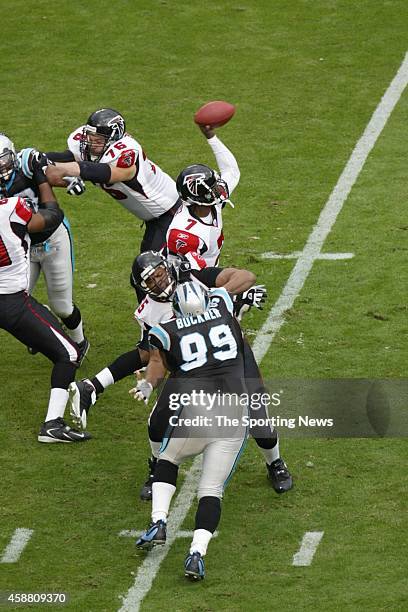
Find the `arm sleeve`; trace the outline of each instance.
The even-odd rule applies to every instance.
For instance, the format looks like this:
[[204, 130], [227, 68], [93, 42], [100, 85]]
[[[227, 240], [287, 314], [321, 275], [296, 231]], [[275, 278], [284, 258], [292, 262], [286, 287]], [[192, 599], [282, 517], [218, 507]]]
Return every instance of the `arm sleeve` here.
[[215, 287], [216, 277], [222, 272], [223, 268], [217, 267], [209, 267], [199, 270], [191, 270], [190, 275], [194, 277], [208, 287]]
[[47, 152], [46, 155], [51, 161], [58, 163], [71, 162], [76, 161], [75, 158], [74, 154], [68, 149], [62, 152]]
[[232, 153], [221, 141], [217, 136], [215, 136], [207, 140], [207, 141], [213, 152], [220, 170], [221, 178], [227, 183], [230, 195], [238, 184], [240, 177], [240, 172], [236, 158]]

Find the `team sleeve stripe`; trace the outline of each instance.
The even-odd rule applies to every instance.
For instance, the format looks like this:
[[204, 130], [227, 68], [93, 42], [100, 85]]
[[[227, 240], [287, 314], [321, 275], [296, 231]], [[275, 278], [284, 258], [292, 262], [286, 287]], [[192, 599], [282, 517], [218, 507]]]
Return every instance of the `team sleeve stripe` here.
[[214, 296], [219, 297], [223, 299], [229, 312], [232, 314], [233, 312], [233, 303], [229, 294], [224, 288], [223, 289], [222, 287], [211, 290], [211, 297]]
[[[170, 350], [170, 338], [167, 332], [160, 326], [155, 326], [150, 329], [149, 334], [149, 341], [152, 339], [157, 339], [161, 345], [164, 350]], [[161, 347], [157, 347], [157, 344], [152, 345], [158, 348]]]
[[27, 223], [29, 222], [31, 218], [33, 213], [31, 209], [30, 209], [22, 198], [18, 198], [17, 205], [16, 203], [15, 211], [18, 217]]
[[31, 152], [34, 150], [31, 148], [26, 148], [21, 151], [20, 155], [21, 165], [23, 172], [26, 177], [31, 179], [33, 175], [33, 173], [31, 169], [30, 168], [29, 163]]

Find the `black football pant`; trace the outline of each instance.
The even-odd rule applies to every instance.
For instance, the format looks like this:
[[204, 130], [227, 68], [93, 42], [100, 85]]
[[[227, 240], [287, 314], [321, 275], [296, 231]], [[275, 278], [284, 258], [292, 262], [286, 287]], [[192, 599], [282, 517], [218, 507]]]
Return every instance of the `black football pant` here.
[[[268, 393], [263, 383], [262, 377], [257, 363], [251, 347], [244, 337], [244, 367], [246, 386], [250, 399], [252, 395], [259, 396]], [[250, 435], [254, 438], [256, 443], [260, 448], [267, 449], [271, 449], [276, 445], [278, 438], [278, 432], [270, 424], [266, 424], [254, 426], [250, 428]], [[269, 417], [267, 408], [263, 405], [257, 410], [253, 409], [250, 401], [249, 410], [249, 416], [264, 423]]]
[[54, 363], [51, 378], [51, 387], [66, 389], [74, 379], [77, 367], [78, 351], [77, 345], [64, 331], [60, 323], [50, 311], [25, 292], [25, 291], [12, 294], [0, 294], [0, 327], [8, 332], [25, 345], [41, 353]]

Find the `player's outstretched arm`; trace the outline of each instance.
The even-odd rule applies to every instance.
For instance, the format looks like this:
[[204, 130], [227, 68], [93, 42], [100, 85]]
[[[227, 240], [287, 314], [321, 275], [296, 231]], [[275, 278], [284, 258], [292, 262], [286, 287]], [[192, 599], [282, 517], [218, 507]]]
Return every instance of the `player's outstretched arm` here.
[[85, 180], [100, 184], [111, 184], [130, 180], [135, 176], [136, 170], [135, 165], [125, 168], [115, 166], [105, 163], [99, 163], [84, 161], [78, 162], [58, 163], [47, 168], [47, 177], [51, 185], [60, 186], [67, 186], [63, 176], [76, 177], [80, 177]]
[[204, 126], [200, 125], [198, 127], [207, 139], [210, 147], [211, 147], [217, 162], [221, 177], [228, 184], [229, 196], [239, 183], [240, 175], [239, 167], [236, 159], [233, 154], [216, 135], [214, 129], [208, 125]]
[[216, 287], [224, 287], [229, 293], [234, 294], [240, 293], [250, 288], [255, 282], [256, 278], [255, 274], [248, 270], [232, 268], [224, 268], [216, 278]]

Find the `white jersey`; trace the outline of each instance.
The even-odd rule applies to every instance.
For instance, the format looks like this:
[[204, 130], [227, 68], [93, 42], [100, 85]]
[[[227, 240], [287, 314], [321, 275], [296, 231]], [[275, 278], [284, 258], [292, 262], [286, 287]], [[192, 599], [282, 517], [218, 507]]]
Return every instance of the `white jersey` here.
[[152, 327], [166, 320], [171, 319], [174, 315], [172, 308], [172, 301], [164, 302], [155, 301], [147, 295], [143, 300], [135, 311], [134, 316], [142, 329], [142, 336], [144, 331], [148, 330]]
[[[212, 219], [208, 222], [201, 220], [197, 217], [191, 215], [190, 207], [183, 204], [178, 210], [173, 219], [168, 229], [166, 237], [167, 247], [170, 253], [186, 255], [190, 254], [194, 258], [198, 268], [217, 265], [224, 240], [222, 214], [222, 204], [217, 204], [212, 207]], [[194, 262], [189, 258], [190, 262], [194, 267]]]
[[[191, 215], [191, 207], [183, 203], [175, 215], [167, 231], [166, 240], [168, 251], [174, 254], [179, 253], [184, 255], [190, 254], [190, 262], [192, 256], [196, 261], [196, 267], [201, 268], [205, 266], [217, 266], [222, 246], [224, 241], [222, 211], [222, 204], [218, 204], [211, 207], [210, 217], [206, 219]], [[221, 177], [227, 184], [230, 196], [239, 181], [240, 173], [236, 159], [232, 153], [215, 135], [207, 141], [214, 153], [220, 172]]]
[[27, 226], [33, 214], [25, 200], [19, 197], [0, 199], [0, 294], [11, 294], [28, 289], [29, 281], [29, 253], [30, 239], [27, 230]]
[[[100, 163], [107, 163], [112, 166], [125, 168], [136, 165], [136, 172], [135, 177], [128, 181], [109, 184], [99, 184], [101, 188], [114, 198], [125, 208], [134, 215], [143, 220], [149, 220], [159, 217], [175, 205], [178, 199], [175, 181], [158, 166], [148, 159], [140, 144], [131, 136], [127, 132], [123, 138], [111, 145], [100, 159]], [[80, 142], [82, 138], [84, 126], [81, 126], [68, 137], [68, 147], [77, 162], [84, 161], [80, 152]]]

